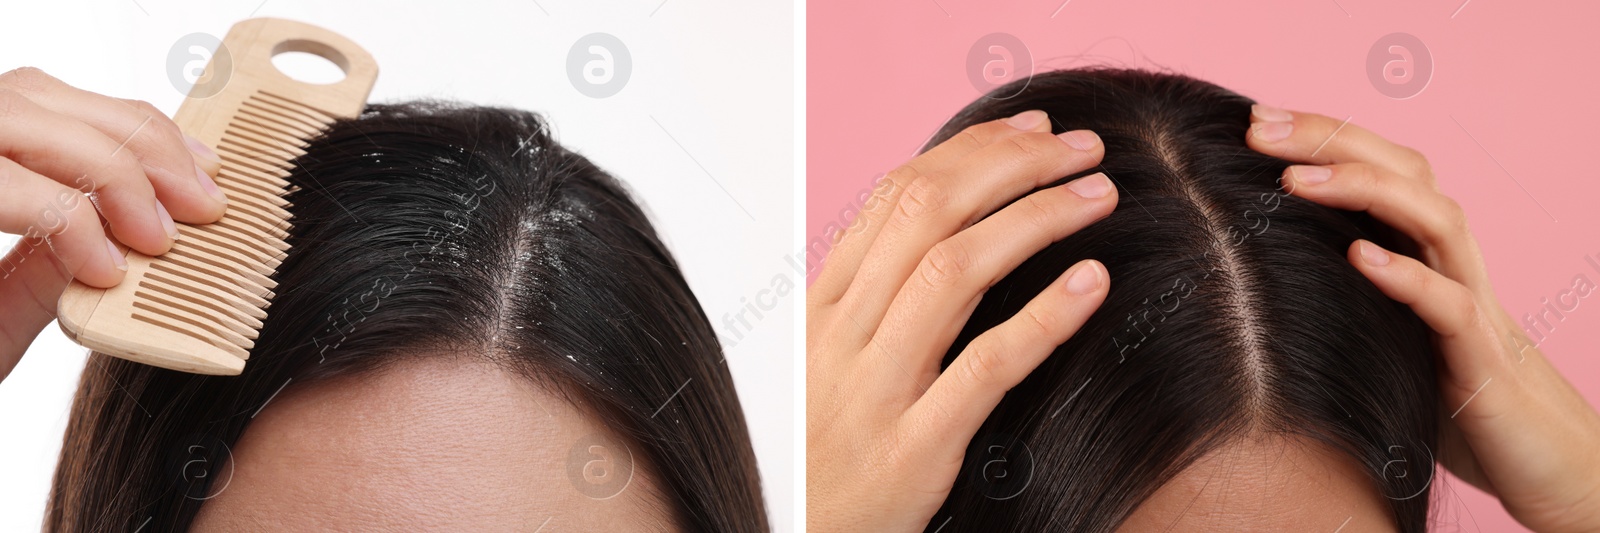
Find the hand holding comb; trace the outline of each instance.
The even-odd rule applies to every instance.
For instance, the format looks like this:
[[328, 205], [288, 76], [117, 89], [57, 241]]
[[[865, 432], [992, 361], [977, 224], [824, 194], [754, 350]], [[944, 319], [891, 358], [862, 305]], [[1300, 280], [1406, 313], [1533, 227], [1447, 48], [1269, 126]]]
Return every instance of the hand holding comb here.
[[[68, 337], [93, 351], [151, 365], [197, 374], [236, 375], [242, 371], [267, 312], [275, 285], [271, 278], [287, 253], [292, 206], [282, 197], [290, 190], [289, 169], [308, 141], [336, 120], [359, 115], [376, 79], [377, 67], [371, 56], [348, 39], [312, 25], [280, 19], [259, 18], [242, 21], [231, 28], [174, 118], [180, 129], [216, 150], [223, 162], [216, 182], [230, 200], [223, 219], [206, 225], [179, 225], [179, 237], [170, 252], [155, 258], [121, 247], [129, 266], [125, 281], [112, 289], [99, 289], [74, 281], [58, 302], [58, 321]], [[308, 84], [288, 77], [273, 65], [270, 58], [283, 52], [306, 52], [326, 58], [344, 70], [344, 80], [325, 85]]]

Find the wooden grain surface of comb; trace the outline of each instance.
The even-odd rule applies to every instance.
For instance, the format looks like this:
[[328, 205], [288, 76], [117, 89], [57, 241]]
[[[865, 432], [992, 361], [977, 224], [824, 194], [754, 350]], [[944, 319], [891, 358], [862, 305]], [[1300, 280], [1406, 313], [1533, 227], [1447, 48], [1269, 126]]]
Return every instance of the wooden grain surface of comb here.
[[[97, 289], [74, 281], [58, 302], [58, 319], [66, 336], [94, 351], [160, 367], [201, 374], [234, 375], [241, 373], [274, 294], [273, 275], [289, 249], [290, 207], [284, 199], [291, 160], [304, 153], [305, 143], [336, 119], [356, 117], [364, 107], [378, 72], [372, 57], [354, 43], [328, 30], [289, 20], [256, 17], [233, 25], [196, 85], [214, 87], [215, 76], [227, 76], [220, 91], [202, 98], [192, 93], [173, 118], [182, 130], [214, 149], [222, 158], [222, 168], [215, 180], [229, 198], [228, 211], [220, 221], [204, 225], [179, 224], [180, 237], [168, 254], [153, 258], [122, 247], [129, 267], [125, 281], [112, 289]], [[344, 70], [345, 79], [328, 85], [313, 85], [291, 79], [272, 65], [271, 57], [283, 52], [307, 52], [324, 57]]]

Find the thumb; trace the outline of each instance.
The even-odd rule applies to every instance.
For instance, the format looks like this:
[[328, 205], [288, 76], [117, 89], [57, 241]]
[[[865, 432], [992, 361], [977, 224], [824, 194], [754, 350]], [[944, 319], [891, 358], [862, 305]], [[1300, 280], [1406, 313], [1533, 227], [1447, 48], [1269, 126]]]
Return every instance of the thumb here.
[[0, 380], [5, 379], [40, 332], [56, 317], [57, 301], [72, 279], [65, 267], [43, 240], [32, 244], [26, 239], [20, 241], [0, 262], [0, 317]]

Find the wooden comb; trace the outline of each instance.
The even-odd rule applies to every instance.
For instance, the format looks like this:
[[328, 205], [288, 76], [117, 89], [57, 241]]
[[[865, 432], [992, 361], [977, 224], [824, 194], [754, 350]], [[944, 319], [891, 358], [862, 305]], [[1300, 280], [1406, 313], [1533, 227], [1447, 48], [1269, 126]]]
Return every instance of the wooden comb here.
[[[226, 214], [219, 222], [203, 225], [179, 224], [180, 236], [168, 254], [153, 258], [120, 246], [129, 265], [125, 281], [112, 289], [98, 289], [74, 281], [58, 302], [59, 323], [68, 337], [93, 351], [151, 365], [198, 374], [237, 375], [242, 371], [274, 293], [271, 276], [286, 255], [291, 206], [284, 199], [291, 160], [304, 153], [305, 143], [337, 119], [356, 117], [362, 110], [378, 73], [374, 59], [354, 43], [326, 29], [288, 20], [257, 17], [234, 24], [173, 119], [183, 131], [215, 149], [223, 163], [215, 182], [230, 198]], [[270, 59], [283, 52], [305, 52], [326, 58], [344, 70], [344, 80], [319, 86], [297, 81], [278, 71]], [[219, 82], [224, 88], [208, 96]]]

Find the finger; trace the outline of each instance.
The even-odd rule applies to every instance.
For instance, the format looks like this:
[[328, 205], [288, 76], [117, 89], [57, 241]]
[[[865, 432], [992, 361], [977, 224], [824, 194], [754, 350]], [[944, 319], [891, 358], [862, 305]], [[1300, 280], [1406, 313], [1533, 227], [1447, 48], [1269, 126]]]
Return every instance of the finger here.
[[[1575, 482], [1574, 472], [1594, 471], [1584, 465], [1594, 456], [1588, 448], [1599, 436], [1591, 428], [1600, 427], [1595, 411], [1559, 372], [1535, 353], [1524, 354], [1514, 346], [1507, 346], [1466, 287], [1432, 272], [1416, 261], [1360, 240], [1350, 250], [1350, 260], [1387, 295], [1408, 305], [1439, 334], [1439, 350], [1443, 364], [1440, 382], [1444, 423], [1459, 428], [1459, 443], [1444, 442], [1447, 451], [1470, 451], [1470, 463], [1457, 456], [1443, 455], [1452, 468], [1464, 466], [1464, 480], [1481, 479], [1492, 493], [1507, 495], [1552, 494], [1562, 497], [1588, 490], [1586, 482]], [[1557, 503], [1550, 508], [1578, 508], [1574, 502]]]
[[1103, 156], [1103, 146], [1092, 132], [1078, 130], [1056, 135], [1040, 132], [1015, 135], [979, 150], [943, 172], [920, 177], [907, 187], [863, 261], [855, 278], [840, 301], [840, 308], [862, 326], [864, 335], [854, 339], [862, 345], [875, 332], [891, 301], [932, 247], [1020, 196], [1054, 181], [1097, 165]]
[[[199, 172], [196, 177], [204, 192], [209, 196], [225, 205], [227, 201], [226, 194], [218, 188], [212, 177], [216, 176], [221, 171], [222, 161], [221, 157], [217, 152], [200, 140], [187, 134], [182, 135], [186, 148], [193, 157]], [[138, 104], [150, 105], [146, 102], [134, 101]]]
[[969, 318], [975, 304], [989, 288], [1038, 251], [1107, 216], [1116, 205], [1115, 187], [1103, 174], [1096, 173], [1066, 184], [1030, 194], [982, 221], [933, 247], [897, 296], [872, 342], [895, 347], [894, 354], [908, 356], [904, 366], [921, 382], [931, 381], [938, 373], [938, 362]]
[[1358, 240], [1348, 249], [1348, 260], [1387, 296], [1408, 306], [1438, 335], [1439, 349], [1446, 366], [1444, 385], [1447, 389], [1443, 396], [1459, 405], [1476, 394], [1492, 377], [1508, 375], [1511, 367], [1516, 363], [1502, 347], [1486, 315], [1482, 312], [1472, 291], [1465, 286], [1434, 271], [1415, 259], [1390, 252], [1367, 240]]
[[199, 224], [217, 221], [225, 210], [226, 198], [211, 178], [220, 168], [220, 159], [207, 147], [182, 133], [174, 122], [148, 102], [116, 99], [73, 87], [35, 68], [19, 68], [0, 76], [0, 88], [15, 91], [41, 107], [83, 122], [118, 142], [140, 162], [143, 171], [153, 185], [157, 196], [176, 220]]
[[[118, 262], [122, 255], [113, 253], [100, 223], [100, 219], [88, 197], [82, 193], [29, 170], [12, 161], [0, 157], [0, 232], [23, 236], [16, 249], [28, 249], [35, 253], [27, 257], [39, 257], [35, 262], [44, 261], [44, 256], [52, 254], [58, 257], [66, 273], [96, 287], [110, 287], [122, 281], [127, 264]], [[11, 278], [9, 271], [18, 268], [17, 264], [0, 265], [0, 277]], [[7, 303], [7, 313], [11, 313], [9, 300], [0, 300]]]
[[5, 157], [37, 173], [80, 191], [96, 193], [99, 207], [117, 240], [148, 255], [160, 255], [169, 249], [176, 234], [176, 225], [159, 202], [139, 160], [113, 140], [86, 124], [43, 108], [14, 91], [0, 89], [0, 157]]
[[1103, 265], [1093, 260], [1085, 260], [1075, 265], [1030, 302], [1014, 317], [975, 338], [917, 401], [906, 411], [904, 428], [909, 434], [900, 441], [930, 447], [934, 456], [959, 457], [979, 427], [1010, 388], [1014, 387], [1058, 347], [1073, 335], [1103, 301], [1109, 286], [1109, 278]]
[[971, 126], [892, 171], [876, 183], [871, 196], [864, 201], [860, 212], [839, 237], [837, 243], [828, 253], [824, 267], [808, 293], [808, 302], [830, 304], [836, 302], [848, 286], [863, 258], [905, 188], [918, 177], [941, 171], [963, 158], [1002, 139], [1027, 132], [1044, 132], [1050, 130], [1050, 121], [1044, 111], [1030, 110], [1006, 119], [987, 122]]
[[1284, 175], [1289, 193], [1326, 206], [1347, 210], [1364, 211], [1415, 240], [1422, 246], [1424, 262], [1451, 279], [1461, 282], [1480, 294], [1492, 292], [1481, 252], [1467, 225], [1466, 215], [1458, 204], [1428, 183], [1406, 179], [1384, 168], [1365, 163], [1345, 163], [1325, 166], [1289, 166]]
[[1252, 107], [1251, 126], [1246, 136], [1247, 144], [1256, 151], [1291, 161], [1315, 164], [1328, 164], [1354, 162], [1367, 162], [1406, 176], [1431, 178], [1431, 171], [1425, 158], [1417, 151], [1395, 143], [1350, 122], [1348, 118], [1341, 120], [1313, 113], [1291, 112], [1273, 107], [1258, 104]]

